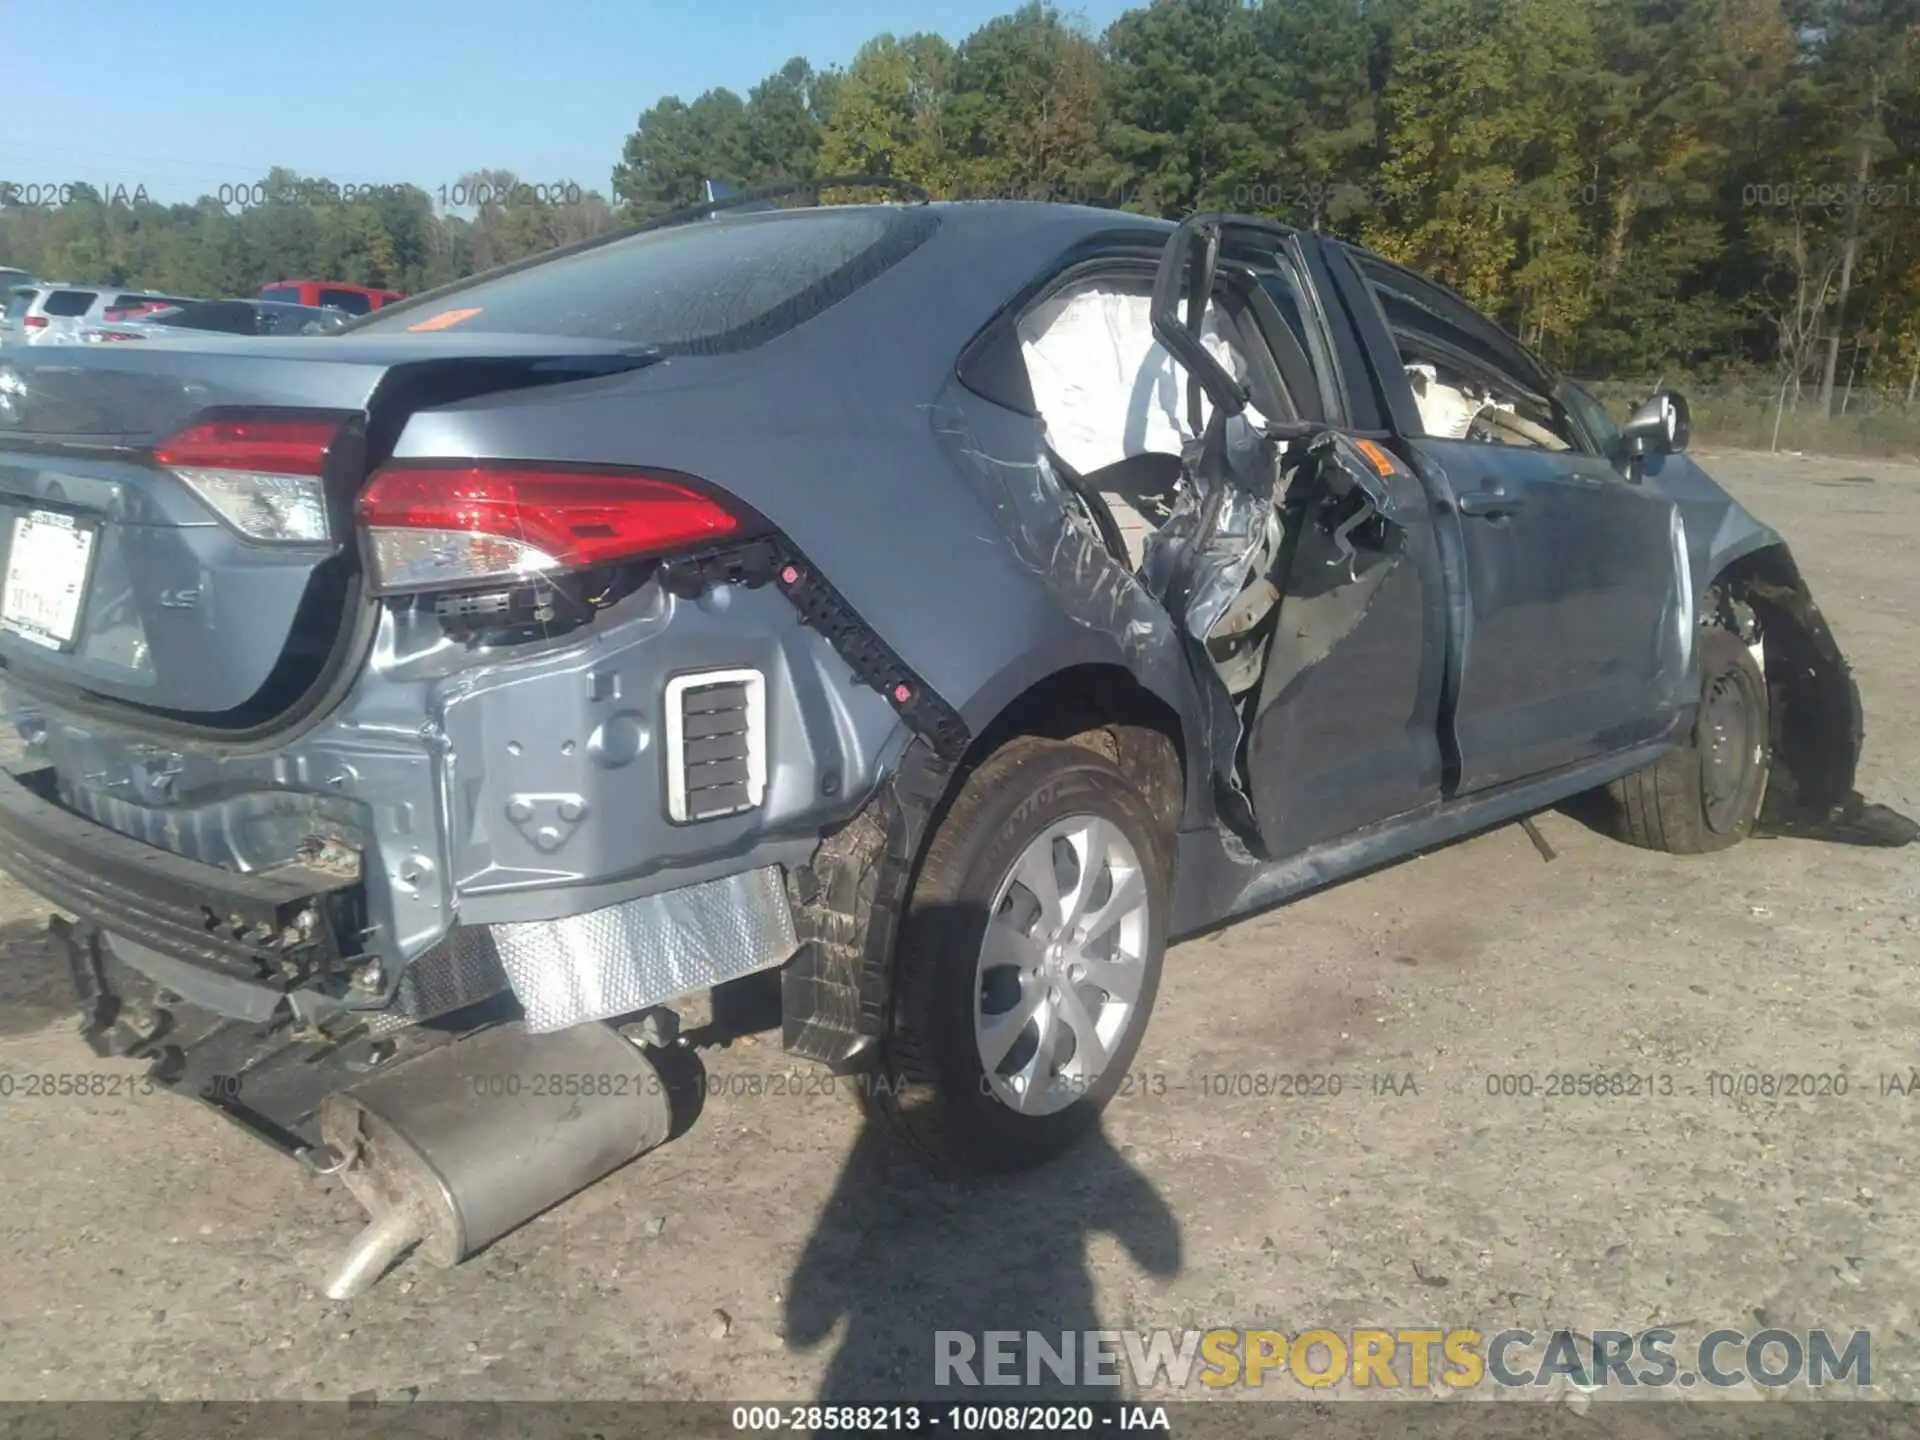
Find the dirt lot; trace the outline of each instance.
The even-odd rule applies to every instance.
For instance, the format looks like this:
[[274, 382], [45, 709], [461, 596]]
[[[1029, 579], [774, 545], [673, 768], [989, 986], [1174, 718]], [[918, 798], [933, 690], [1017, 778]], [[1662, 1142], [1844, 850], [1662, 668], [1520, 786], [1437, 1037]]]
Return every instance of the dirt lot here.
[[[708, 1056], [716, 1093], [693, 1131], [449, 1273], [411, 1263], [351, 1306], [328, 1303], [314, 1285], [362, 1219], [356, 1205], [190, 1103], [170, 1098], [0, 1100], [0, 1398], [314, 1397], [531, 1398], [899, 1396], [927, 1389], [935, 1328], [1472, 1326], [1478, 1328], [1871, 1329], [1878, 1393], [1920, 1398], [1920, 1190], [1912, 1163], [1920, 1099], [1882, 1094], [1882, 1078], [1920, 1065], [1920, 853], [1769, 840], [1712, 859], [1673, 859], [1609, 843], [1557, 813], [1540, 822], [1560, 858], [1544, 864], [1518, 827], [1496, 831], [1175, 950], [1138, 1067], [1143, 1082], [1110, 1112], [1106, 1141], [1041, 1175], [977, 1188], [932, 1184], [876, 1144], [845, 1097], [731, 1093], [784, 1066], [774, 1036]], [[1920, 814], [1920, 466], [1721, 454], [1707, 465], [1790, 538], [1858, 672], [1870, 719], [1863, 791]], [[58, 978], [37, 951], [38, 904], [10, 885], [0, 896], [0, 1073], [127, 1071], [93, 1059], [68, 1027]], [[1494, 1098], [1488, 1076], [1639, 1072], [1672, 1092], [1632, 1098]], [[1782, 1100], [1714, 1095], [1711, 1073], [1846, 1075], [1847, 1094]], [[1338, 1073], [1343, 1093], [1308, 1099], [1218, 1095], [1208, 1076]]]

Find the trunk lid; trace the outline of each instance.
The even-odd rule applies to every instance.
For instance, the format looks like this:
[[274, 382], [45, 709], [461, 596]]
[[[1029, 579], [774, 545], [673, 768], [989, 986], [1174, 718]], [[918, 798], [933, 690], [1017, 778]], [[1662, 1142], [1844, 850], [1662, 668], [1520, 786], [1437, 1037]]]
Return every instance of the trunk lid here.
[[[354, 499], [371, 466], [388, 452], [409, 413], [485, 393], [592, 378], [644, 366], [656, 357], [629, 344], [540, 337], [433, 335], [259, 339], [218, 336], [130, 345], [9, 350], [0, 356], [0, 673], [26, 691], [87, 708], [138, 712], [155, 725], [236, 733], [280, 724], [346, 660], [367, 610], [351, 518]], [[324, 541], [263, 543], [246, 537], [155, 453], [161, 443], [210, 417], [323, 417], [338, 427], [320, 479], [328, 521]]]

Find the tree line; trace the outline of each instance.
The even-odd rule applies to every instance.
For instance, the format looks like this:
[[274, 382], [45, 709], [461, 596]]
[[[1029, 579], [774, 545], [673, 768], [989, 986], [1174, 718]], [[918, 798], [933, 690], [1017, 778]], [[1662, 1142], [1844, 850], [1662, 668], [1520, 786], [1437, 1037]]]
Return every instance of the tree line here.
[[51, 280], [104, 283], [198, 297], [249, 295], [271, 280], [304, 276], [417, 292], [538, 251], [600, 233], [616, 224], [615, 211], [603, 194], [574, 187], [521, 184], [509, 171], [488, 170], [469, 173], [446, 193], [470, 202], [457, 210], [418, 185], [343, 185], [277, 168], [259, 180], [225, 187], [192, 203], [157, 204], [139, 188], [0, 182], [0, 262]]
[[30, 209], [0, 206], [0, 261], [203, 293], [244, 292], [277, 275], [300, 273], [415, 289], [547, 246], [699, 201], [706, 178], [744, 186], [852, 174], [896, 177], [948, 198], [1033, 198], [1102, 204], [1171, 217], [1204, 208], [1250, 211], [1360, 241], [1450, 282], [1560, 365], [1581, 374], [1773, 374], [1822, 405], [1843, 381], [1914, 390], [1920, 364], [1920, 0], [1155, 0], [1094, 35], [1046, 2], [991, 19], [956, 45], [932, 34], [879, 35], [842, 66], [795, 58], [742, 95], [726, 89], [658, 100], [641, 114], [612, 171], [610, 193], [496, 204], [455, 216], [407, 187], [335, 204], [145, 206], [97, 200]]

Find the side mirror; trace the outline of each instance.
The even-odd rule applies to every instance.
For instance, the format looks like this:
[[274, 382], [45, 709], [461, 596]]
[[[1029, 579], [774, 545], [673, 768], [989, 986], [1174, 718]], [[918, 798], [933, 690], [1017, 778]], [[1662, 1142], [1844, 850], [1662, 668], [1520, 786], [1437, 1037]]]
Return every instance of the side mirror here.
[[1661, 390], [1637, 408], [1620, 431], [1628, 457], [1638, 457], [1649, 453], [1666, 454], [1684, 452], [1690, 439], [1690, 410], [1684, 397], [1675, 391]]

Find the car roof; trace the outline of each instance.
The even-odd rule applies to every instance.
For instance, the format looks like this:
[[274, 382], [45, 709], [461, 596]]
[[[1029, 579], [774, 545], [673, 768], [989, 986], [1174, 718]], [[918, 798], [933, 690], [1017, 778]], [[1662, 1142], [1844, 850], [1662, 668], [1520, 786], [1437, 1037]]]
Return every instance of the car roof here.
[[[1089, 235], [1103, 232], [1119, 226], [1172, 234], [1175, 222], [1111, 208], [1043, 201], [1017, 200], [955, 200], [867, 207], [799, 207], [776, 213], [796, 215], [812, 214], [827, 210], [853, 208], [924, 209], [940, 216], [944, 225], [985, 233], [1038, 220], [1062, 231], [1080, 230]], [[713, 218], [721, 224], [733, 217], [733, 212], [721, 211]]]

